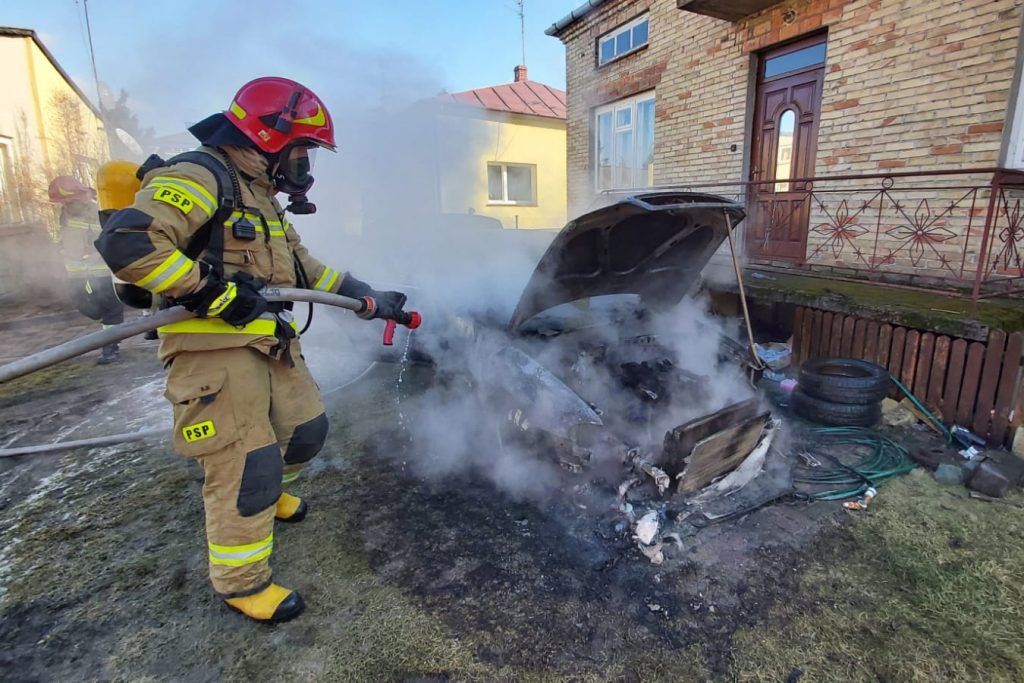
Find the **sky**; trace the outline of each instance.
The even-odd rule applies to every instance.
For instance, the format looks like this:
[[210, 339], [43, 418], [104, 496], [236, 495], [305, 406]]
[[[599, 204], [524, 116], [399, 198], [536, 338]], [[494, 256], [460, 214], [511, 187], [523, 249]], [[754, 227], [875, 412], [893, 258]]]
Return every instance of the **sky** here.
[[[343, 101], [327, 101], [336, 118], [344, 110], [346, 93], [384, 105], [444, 91], [452, 92], [512, 81], [512, 68], [521, 61], [520, 27], [515, 0], [246, 0], [177, 0], [172, 3], [153, 3], [134, 0], [88, 0], [98, 76], [116, 92], [124, 88], [143, 125], [155, 128], [158, 134], [175, 133], [211, 112], [224, 109], [240, 84], [261, 74], [291, 77]], [[69, 74], [92, 99], [96, 91], [90, 67], [82, 0], [4, 0], [0, 5], [0, 25], [34, 29]], [[580, 4], [579, 0], [525, 0], [526, 61], [530, 79], [565, 89], [564, 49], [559, 40], [543, 34], [546, 28]]]

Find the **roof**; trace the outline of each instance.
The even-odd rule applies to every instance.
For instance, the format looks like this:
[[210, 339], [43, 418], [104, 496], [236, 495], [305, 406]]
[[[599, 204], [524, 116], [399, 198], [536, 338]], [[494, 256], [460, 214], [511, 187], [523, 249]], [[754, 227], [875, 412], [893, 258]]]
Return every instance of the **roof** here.
[[566, 92], [534, 81], [525, 80], [517, 82], [492, 86], [453, 93], [445, 93], [440, 96], [445, 101], [494, 111], [566, 120]]
[[556, 36], [569, 26], [606, 2], [608, 0], [587, 0], [568, 14], [551, 25], [545, 32], [548, 36]]
[[98, 117], [102, 119], [102, 113], [91, 101], [71, 78], [48, 49], [42, 42], [35, 31], [30, 29], [0, 26], [0, 36], [21, 37], [30, 37], [47, 58], [53, 66], [79, 97]]

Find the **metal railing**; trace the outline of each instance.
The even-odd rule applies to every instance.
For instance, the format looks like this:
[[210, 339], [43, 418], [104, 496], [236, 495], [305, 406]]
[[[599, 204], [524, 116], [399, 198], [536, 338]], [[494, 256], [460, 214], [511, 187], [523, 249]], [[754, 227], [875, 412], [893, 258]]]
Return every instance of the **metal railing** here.
[[979, 168], [935, 171], [823, 176], [796, 179], [660, 186], [649, 189], [711, 192], [746, 205], [748, 216], [742, 225], [746, 259], [753, 264], [875, 282], [881, 284], [943, 290], [947, 294], [978, 299], [1024, 292], [1024, 173], [998, 168]]

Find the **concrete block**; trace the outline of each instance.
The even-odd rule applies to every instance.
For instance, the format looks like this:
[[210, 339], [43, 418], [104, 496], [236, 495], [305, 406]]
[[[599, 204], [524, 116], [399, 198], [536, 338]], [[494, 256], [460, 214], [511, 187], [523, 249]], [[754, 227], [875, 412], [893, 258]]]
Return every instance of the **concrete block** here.
[[1012, 448], [1012, 452], [1018, 457], [1024, 458], [1024, 426], [1017, 428], [1013, 441]]

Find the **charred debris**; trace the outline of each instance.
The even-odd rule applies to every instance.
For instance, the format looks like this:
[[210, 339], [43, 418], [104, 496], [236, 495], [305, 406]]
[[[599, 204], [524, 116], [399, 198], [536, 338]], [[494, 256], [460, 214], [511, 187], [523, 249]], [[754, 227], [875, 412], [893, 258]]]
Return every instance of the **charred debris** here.
[[596, 518], [597, 534], [611, 544], [631, 544], [655, 565], [664, 562], [666, 544], [680, 544], [709, 524], [738, 517], [792, 492], [792, 462], [771, 447], [780, 425], [754, 387], [763, 367], [753, 352], [697, 302], [702, 270], [744, 216], [741, 206], [720, 197], [695, 193], [659, 192], [616, 199], [568, 224], [543, 255], [509, 322], [502, 329], [491, 321], [458, 319], [450, 327], [460, 333], [447, 344], [448, 353], [464, 360], [453, 370], [479, 398], [481, 421], [491, 421], [499, 448], [523, 458], [550, 458], [561, 468], [574, 505]]

